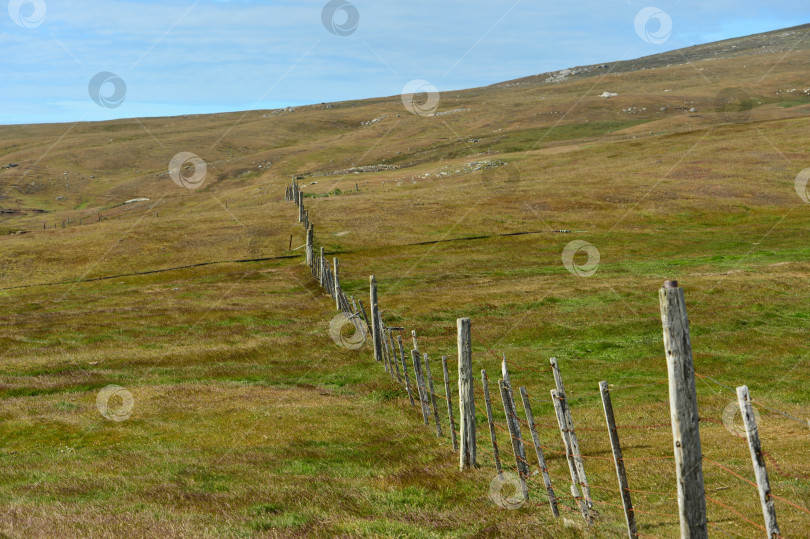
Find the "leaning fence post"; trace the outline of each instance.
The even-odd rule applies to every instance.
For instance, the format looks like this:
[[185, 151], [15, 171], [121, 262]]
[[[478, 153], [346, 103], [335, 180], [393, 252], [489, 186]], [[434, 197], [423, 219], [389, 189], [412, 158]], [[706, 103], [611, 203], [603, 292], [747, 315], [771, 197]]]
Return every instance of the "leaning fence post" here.
[[390, 358], [388, 354], [385, 346], [384, 337], [386, 328], [382, 320], [381, 314], [378, 309], [378, 325], [380, 337], [380, 343], [384, 368], [387, 373], [392, 373], [393, 370], [390, 365]]
[[524, 500], [528, 500], [528, 488], [525, 480], [529, 477], [529, 472], [525, 455], [525, 449], [522, 438], [520, 428], [515, 411], [514, 402], [512, 397], [511, 390], [505, 381], [502, 378], [499, 382], [499, 386], [511, 441]]
[[458, 451], [458, 443], [456, 429], [455, 429], [449, 380], [449, 373], [447, 363], [447, 356], [442, 356], [442, 363], [444, 379], [446, 400], [452, 441], [454, 451]]
[[530, 430], [538, 461], [542, 474], [551, 510], [555, 517], [560, 517], [555, 494], [551, 482], [539, 437], [537, 433], [534, 419], [527, 391], [525, 387], [520, 387], [520, 393], [527, 421]]
[[460, 469], [478, 466], [476, 458], [476, 435], [475, 412], [472, 371], [471, 341], [470, 318], [459, 318], [457, 323], [458, 366], [460, 419], [460, 436], [461, 440], [460, 455]]
[[770, 539], [781, 537], [776, 517], [774, 502], [772, 496], [765, 462], [758, 433], [758, 428], [752, 406], [748, 387], [744, 385], [736, 388], [742, 418], [744, 423], [760, 499], [766, 530]]
[[487, 419], [493, 451], [494, 459], [497, 473], [502, 474], [502, 467], [499, 454], [499, 449], [494, 425], [488, 381], [486, 370], [481, 371], [483, 390], [485, 400]]
[[404, 375], [406, 388], [411, 406], [415, 405], [410, 382], [407, 365], [405, 358], [401, 334], [397, 336], [399, 351], [400, 360], [401, 362]]
[[379, 362], [382, 361], [381, 345], [380, 338], [380, 331], [378, 319], [377, 292], [377, 285], [375, 277], [372, 275], [370, 278], [370, 301], [372, 328], [372, 341], [375, 360]]
[[589, 484], [585, 473], [584, 464], [580, 448], [574, 427], [571, 413], [565, 393], [561, 373], [556, 358], [550, 358], [554, 378], [560, 407], [563, 415], [566, 433], [569, 441], [573, 462], [576, 468], [577, 475], [584, 499], [589, 508], [593, 507], [592, 497], [591, 499]]
[[677, 281], [667, 281], [659, 291], [659, 298], [668, 372], [670, 409], [676, 469], [681, 538], [708, 538], [706, 504], [702, 464], [702, 457], [694, 369], [688, 320], [683, 289], [679, 287]]
[[397, 359], [396, 349], [394, 348], [393, 339], [391, 332], [392, 331], [389, 327], [386, 331], [385, 340], [386, 347], [389, 352], [390, 362], [393, 364], [396, 375], [396, 379], [398, 383], [402, 384], [402, 378], [400, 374], [399, 363]]
[[638, 534], [626, 473], [613, 410], [612, 404], [607, 381], [600, 381], [599, 387], [606, 419], [612, 451], [614, 461], [624, 510], [627, 529], [630, 539], [634, 539]]
[[426, 352], [424, 355], [425, 370], [427, 377], [431, 404], [432, 402], [433, 413], [436, 425], [437, 433], [437, 437], [442, 437], [442, 431], [441, 427], [433, 381], [430, 366], [429, 357]]
[[574, 454], [571, 445], [566, 420], [561, 401], [556, 390], [551, 390], [551, 396], [566, 455], [572, 482], [575, 486], [581, 483], [576, 465], [574, 459]]
[[418, 350], [412, 350], [412, 357], [414, 366], [414, 370], [423, 418], [425, 425], [429, 425], [429, 409], [423, 375], [422, 376], [421, 361]]

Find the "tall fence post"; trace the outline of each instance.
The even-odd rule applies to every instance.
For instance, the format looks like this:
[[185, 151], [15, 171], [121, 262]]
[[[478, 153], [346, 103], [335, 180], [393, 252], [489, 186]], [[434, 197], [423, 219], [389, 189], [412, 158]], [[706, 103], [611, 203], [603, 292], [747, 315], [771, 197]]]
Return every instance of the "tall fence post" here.
[[442, 363], [444, 379], [446, 400], [448, 411], [449, 424], [450, 424], [451, 437], [454, 451], [458, 451], [458, 444], [457, 435], [455, 427], [452, 407], [452, 403], [449, 380], [449, 372], [447, 362], [447, 356], [442, 356]]
[[667, 281], [659, 291], [659, 298], [668, 372], [670, 409], [676, 468], [681, 538], [708, 538], [706, 503], [702, 465], [702, 457], [694, 369], [688, 320], [683, 289], [679, 287], [677, 281]]
[[493, 449], [493, 454], [497, 473], [500, 475], [502, 472], [502, 467], [499, 452], [492, 411], [490, 393], [488, 383], [488, 378], [486, 370], [482, 370], [481, 372], [483, 391], [485, 399], [487, 419], [491, 441]]
[[424, 357], [425, 371], [427, 376], [430, 400], [432, 404], [434, 418], [435, 420], [437, 432], [437, 437], [442, 437], [442, 432], [438, 410], [437, 401], [430, 366], [429, 356], [425, 352]]
[[748, 387], [744, 385], [736, 388], [741, 415], [744, 423], [756, 480], [766, 529], [769, 539], [774, 539], [781, 536], [777, 521], [774, 503], [771, 493], [770, 485], [765, 462], [758, 433], [758, 428], [752, 406]]
[[525, 449], [522, 438], [519, 424], [515, 410], [511, 389], [505, 380], [501, 379], [499, 382], [499, 388], [501, 395], [512, 446], [524, 500], [528, 500], [528, 488], [526, 482], [529, 472], [525, 455]]
[[370, 302], [372, 329], [372, 342], [374, 354], [374, 359], [380, 363], [382, 359], [378, 310], [377, 301], [377, 283], [375, 278], [372, 274], [370, 277]]
[[459, 318], [457, 323], [458, 366], [460, 419], [460, 437], [461, 441], [460, 452], [460, 469], [478, 466], [476, 458], [476, 431], [474, 393], [472, 371], [471, 340], [470, 318]]
[[551, 510], [554, 517], [559, 517], [559, 511], [554, 491], [552, 487], [551, 481], [536, 427], [527, 391], [524, 386], [519, 389], [528, 425], [530, 430], [538, 461], [542, 474]]
[[615, 419], [607, 381], [601, 381], [599, 385], [612, 451], [614, 461], [624, 510], [627, 529], [630, 539], [633, 539], [638, 536], [637, 526], [635, 520], [630, 492], [615, 420]]

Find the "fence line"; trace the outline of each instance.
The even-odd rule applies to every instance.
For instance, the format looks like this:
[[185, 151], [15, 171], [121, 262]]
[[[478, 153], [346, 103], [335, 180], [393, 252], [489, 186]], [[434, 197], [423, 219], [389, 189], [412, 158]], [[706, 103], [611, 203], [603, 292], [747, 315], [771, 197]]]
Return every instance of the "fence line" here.
[[[709, 380], [726, 389], [734, 389], [694, 371], [682, 289], [669, 280], [660, 292], [664, 342], [670, 367], [668, 378], [650, 383], [611, 387], [614, 392], [670, 384], [670, 422], [644, 424], [616, 423], [608, 415], [608, 384], [601, 381], [599, 389], [605, 409], [605, 419], [612, 456], [583, 454], [574, 429], [570, 400], [565, 392], [558, 363], [552, 357], [550, 366], [528, 369], [506, 366], [505, 356], [502, 363], [502, 377], [498, 382], [506, 428], [496, 421], [489, 393], [486, 371], [482, 371], [481, 387], [474, 383], [471, 367], [470, 319], [458, 319], [459, 377], [459, 419], [456, 425], [450, 391], [451, 380], [446, 356], [441, 356], [444, 388], [434, 386], [428, 353], [420, 352], [415, 329], [413, 332], [412, 371], [408, 363], [402, 342], [402, 327], [388, 327], [378, 303], [376, 279], [370, 276], [370, 317], [361, 301], [347, 296], [340, 285], [338, 257], [333, 258], [333, 265], [326, 262], [323, 246], [316, 254], [314, 229], [299, 184], [294, 180], [285, 193], [285, 198], [298, 206], [298, 218], [306, 232], [306, 260], [313, 277], [335, 301], [335, 305], [353, 325], [363, 342], [371, 336], [374, 357], [409, 398], [411, 407], [416, 407], [410, 377], [415, 381], [424, 424], [428, 427], [434, 419], [437, 438], [447, 439], [459, 454], [461, 469], [480, 466], [475, 454], [479, 451], [492, 461], [499, 478], [505, 471], [514, 472], [521, 485], [523, 502], [529, 502], [531, 491], [529, 485], [538, 486], [534, 493], [544, 503], [549, 503], [555, 517], [559, 516], [558, 508], [583, 516], [588, 526], [605, 515], [590, 509], [596, 504], [624, 515], [629, 537], [651, 537], [639, 533], [635, 515], [648, 515], [680, 520], [682, 537], [706, 537], [706, 526], [723, 530], [706, 517], [705, 500], [764, 532], [766, 528], [731, 506], [705, 494], [701, 465], [703, 461], [757, 489], [759, 485], [720, 463], [702, 456], [698, 422], [722, 423], [714, 419], [698, 417], [694, 377]], [[551, 401], [556, 411], [556, 424], [536, 422], [530, 407], [528, 391], [520, 387], [526, 420], [517, 415], [510, 371], [535, 375], [551, 372], [555, 386]], [[646, 462], [675, 461], [677, 476], [699, 473], [690, 483], [689, 490], [681, 490], [682, 480], [676, 493], [629, 488], [624, 462]], [[660, 429], [673, 428], [675, 455], [625, 456], [619, 442], [619, 431]], [[585, 461], [614, 463], [618, 488], [588, 482], [584, 467]], [[631, 502], [630, 494], [679, 500], [679, 514], [640, 509]], [[475, 414], [482, 401], [485, 405], [491, 448], [475, 434]], [[561, 433], [562, 451], [540, 442], [536, 427]], [[526, 455], [521, 425], [529, 429], [539, 462], [535, 472]], [[499, 433], [512, 443], [515, 465], [501, 462]], [[755, 459], [754, 469], [764, 471], [764, 459], [769, 459], [780, 474], [786, 476], [773, 456], [752, 447], [752, 455], [761, 454], [760, 469]], [[571, 478], [550, 470], [545, 461], [545, 453], [557, 465], [567, 462]], [[810, 516], [810, 510], [767, 490], [767, 496]], [[804, 421], [784, 412], [759, 404], [765, 408], [805, 425]], [[569, 483], [570, 489], [553, 489], [552, 480]], [[579, 431], [605, 433], [605, 429], [580, 426]], [[591, 489], [609, 499], [592, 498]], [[393, 331], [399, 332], [397, 336], [398, 352], [393, 340]], [[671, 367], [682, 360], [687, 367]], [[448, 413], [439, 413], [439, 401]], [[603, 480], [598, 474], [592, 473], [592, 479]], [[673, 382], [673, 377], [681, 376], [682, 380]], [[768, 536], [781, 537], [777, 532]]]

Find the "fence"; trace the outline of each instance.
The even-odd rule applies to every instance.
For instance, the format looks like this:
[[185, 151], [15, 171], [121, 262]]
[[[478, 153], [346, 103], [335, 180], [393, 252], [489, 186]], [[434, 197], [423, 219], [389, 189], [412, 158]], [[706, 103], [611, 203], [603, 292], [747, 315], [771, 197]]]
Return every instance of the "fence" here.
[[[499, 359], [501, 372], [497, 384], [491, 383], [486, 369], [480, 372], [480, 386], [472, 369], [470, 319], [457, 320], [458, 378], [458, 402], [455, 407], [447, 355], [440, 356], [441, 370], [429, 354], [420, 349], [416, 331], [411, 331], [412, 348], [408, 354], [402, 340], [405, 328], [388, 325], [379, 307], [376, 277], [370, 276], [369, 308], [341, 289], [338, 258], [328, 261], [322, 246], [316, 251], [314, 230], [301, 188], [295, 180], [286, 189], [285, 200], [294, 202], [306, 233], [306, 261], [313, 277], [335, 301], [335, 306], [352, 325], [360, 346], [370, 336], [374, 359], [403, 391], [428, 428], [458, 451], [461, 470], [481, 466], [482, 459], [492, 463], [496, 474], [490, 486], [490, 498], [502, 508], [515, 509], [530, 503], [547, 507], [554, 518], [574, 514], [587, 528], [597, 524], [609, 531], [635, 537], [652, 537], [642, 533], [669, 526], [680, 529], [681, 537], [707, 537], [709, 528], [731, 536], [728, 526], [740, 527], [743, 534], [766, 534], [768, 538], [782, 537], [777, 520], [777, 510], [799, 529], [810, 529], [810, 512], [806, 500], [798, 501], [773, 493], [766, 466], [769, 461], [779, 475], [808, 481], [810, 474], [789, 474], [763, 447], [752, 402], [807, 427], [802, 420], [752, 400], [746, 385], [733, 389], [695, 372], [683, 290], [675, 281], [667, 281], [659, 294], [668, 377], [650, 384], [611, 386], [605, 381], [599, 383], [598, 392], [572, 400], [565, 388], [561, 366], [553, 357], [546, 368], [527, 371], [509, 365], [505, 357]], [[697, 379], [734, 392], [744, 425], [743, 438], [747, 441], [749, 465], [708, 459], [701, 445], [701, 429], [710, 430], [723, 422], [699, 415]], [[644, 404], [645, 415], [659, 419], [655, 422], [633, 423], [617, 422], [614, 410], [614, 395], [627, 396], [638, 390], [662, 390], [666, 383], [669, 391], [669, 407], [662, 398]], [[526, 387], [516, 386], [511, 377], [528, 373], [548, 377], [552, 407], [542, 398], [531, 399]], [[748, 499], [727, 500], [719, 493], [732, 487], [716, 486], [720, 481], [731, 480], [749, 491]], [[549, 412], [550, 420], [536, 422], [532, 401]], [[598, 400], [600, 419], [592, 408], [578, 406], [587, 399]], [[585, 425], [605, 425], [600, 427], [574, 425], [574, 407]], [[671, 472], [643, 474], [650, 467]], [[512, 484], [515, 494], [504, 494], [504, 486]], [[477, 432], [478, 424], [487, 427], [483, 435]], [[550, 442], [559, 436], [559, 446]], [[759, 516], [751, 508], [756, 502]], [[704, 479], [704, 467], [711, 469]]]

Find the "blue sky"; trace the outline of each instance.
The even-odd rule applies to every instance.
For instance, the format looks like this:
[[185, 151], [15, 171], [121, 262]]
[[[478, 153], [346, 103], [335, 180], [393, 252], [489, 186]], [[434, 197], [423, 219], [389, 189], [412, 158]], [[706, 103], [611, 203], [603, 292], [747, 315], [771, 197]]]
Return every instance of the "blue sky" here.
[[[404, 85], [414, 79], [425, 79], [443, 91], [485, 85], [571, 66], [633, 58], [671, 49], [810, 22], [810, 4], [805, 0], [754, 3], [743, 1], [610, 1], [550, 2], [543, 0], [443, 0], [350, 0], [360, 18], [356, 30], [343, 37], [329, 32], [321, 19], [326, 0], [269, 1], [255, 0], [3, 0], [0, 15], [0, 124], [85, 121], [258, 109], [400, 94]], [[115, 108], [100, 106], [89, 96], [88, 85], [98, 72], [114, 72], [126, 86], [125, 100]], [[672, 30], [663, 43], [648, 43], [635, 31], [636, 14], [652, 5], [672, 20]], [[346, 23], [347, 11], [338, 11], [334, 20], [339, 25]], [[104, 95], [113, 94], [112, 84], [101, 87]], [[660, 22], [651, 21], [653, 33]]]

